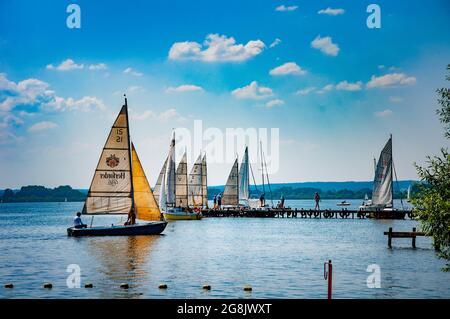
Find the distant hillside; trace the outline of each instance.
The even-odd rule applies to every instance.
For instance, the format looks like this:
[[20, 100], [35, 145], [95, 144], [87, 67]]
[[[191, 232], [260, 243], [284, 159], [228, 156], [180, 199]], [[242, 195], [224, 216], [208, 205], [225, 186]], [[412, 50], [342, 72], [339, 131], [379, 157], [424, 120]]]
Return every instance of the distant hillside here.
[[[366, 193], [371, 198], [373, 183], [366, 181], [350, 182], [314, 182], [292, 183], [279, 183], [271, 184], [272, 198], [277, 199], [283, 196], [287, 199], [312, 199], [315, 192], [319, 193], [322, 199], [363, 199]], [[67, 201], [84, 201], [88, 191], [87, 189], [73, 189], [69, 186], [62, 186], [52, 189], [46, 188], [43, 186], [26, 186], [18, 190], [14, 190], [8, 189], [4, 190], [0, 190], [0, 198], [5, 202], [63, 202], [67, 197]], [[394, 198], [405, 198], [408, 187], [412, 185], [412, 193], [416, 193], [417, 189], [414, 185], [420, 182], [409, 180], [404, 180], [394, 184]], [[215, 195], [223, 192], [225, 186], [210, 186], [208, 189], [208, 198], [212, 199]], [[250, 190], [252, 197], [259, 197], [262, 191], [262, 186], [258, 184], [256, 189], [252, 184]], [[269, 189], [266, 184], [266, 198], [269, 198], [270, 194]]]
[[87, 195], [73, 189], [69, 186], [60, 186], [53, 189], [46, 188], [43, 186], [24, 186], [18, 191], [14, 191], [10, 189], [7, 189], [2, 192], [1, 198], [4, 203], [13, 202], [62, 202], [67, 201], [71, 202], [78, 201], [84, 201]]

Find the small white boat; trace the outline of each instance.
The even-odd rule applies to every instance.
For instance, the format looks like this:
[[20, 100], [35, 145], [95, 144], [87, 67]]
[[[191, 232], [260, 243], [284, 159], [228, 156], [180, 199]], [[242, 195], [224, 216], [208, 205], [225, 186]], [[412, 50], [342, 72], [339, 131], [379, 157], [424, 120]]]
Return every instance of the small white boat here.
[[350, 203], [344, 200], [345, 201], [342, 201], [338, 203], [337, 202], [337, 206], [349, 206], [350, 204]]

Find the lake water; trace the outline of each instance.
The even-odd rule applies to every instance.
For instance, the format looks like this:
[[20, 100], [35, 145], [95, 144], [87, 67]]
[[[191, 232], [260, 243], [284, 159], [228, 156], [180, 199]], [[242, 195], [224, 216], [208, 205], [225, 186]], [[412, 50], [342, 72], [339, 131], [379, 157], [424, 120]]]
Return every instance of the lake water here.
[[[67, 237], [66, 229], [72, 222], [75, 211], [81, 209], [83, 203], [23, 203], [19, 204], [0, 204], [0, 298], [326, 298], [327, 286], [323, 276], [323, 263], [330, 258], [333, 262], [334, 298], [450, 298], [450, 273], [440, 272], [444, 262], [436, 257], [429, 238], [418, 237], [416, 249], [411, 249], [411, 239], [393, 239], [393, 249], [387, 249], [387, 238], [382, 233], [392, 226], [396, 230], [409, 230], [418, 225], [416, 221], [406, 220], [402, 221], [301, 219], [206, 218], [200, 221], [171, 221], [161, 236], [74, 238]], [[94, 289], [66, 287], [67, 266], [71, 264], [78, 264], [81, 270], [81, 284], [94, 283]], [[381, 273], [381, 288], [368, 288], [366, 282], [368, 276], [367, 267], [372, 264], [379, 265]], [[117, 223], [118, 217], [99, 216], [94, 218], [94, 225]], [[313, 201], [286, 201], [291, 207], [306, 208], [313, 206]], [[322, 208], [335, 208], [337, 200], [322, 200]], [[42, 289], [43, 282], [53, 282], [53, 289]], [[130, 290], [119, 289], [119, 285], [125, 282], [130, 284]], [[249, 283], [253, 288], [253, 292], [244, 292], [242, 288]], [[159, 283], [167, 283], [168, 290], [158, 290]], [[205, 292], [201, 286], [207, 282], [213, 288]], [[14, 284], [14, 289], [6, 289], [2, 286], [9, 282]], [[350, 201], [355, 208], [359, 201]], [[88, 224], [91, 217], [83, 217]]]

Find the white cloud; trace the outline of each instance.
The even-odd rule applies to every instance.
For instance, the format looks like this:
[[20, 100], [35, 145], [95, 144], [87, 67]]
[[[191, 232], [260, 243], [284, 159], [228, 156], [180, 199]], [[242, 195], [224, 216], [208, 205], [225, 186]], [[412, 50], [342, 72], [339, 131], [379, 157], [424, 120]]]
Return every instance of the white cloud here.
[[412, 76], [408, 76], [403, 73], [389, 73], [391, 74], [386, 74], [382, 76], [378, 76], [372, 75], [371, 79], [366, 85], [367, 88], [375, 88], [379, 87], [380, 88], [393, 87], [398, 86], [411, 85], [416, 83], [416, 78]]
[[322, 88], [321, 89], [316, 91], [317, 94], [323, 94], [328, 92], [332, 90], [333, 90], [334, 86], [333, 84], [330, 84], [326, 85]]
[[278, 45], [282, 42], [281, 39], [277, 38], [269, 45], [269, 48], [273, 48]]
[[306, 74], [306, 71], [302, 69], [294, 62], [288, 62], [286, 63], [271, 70], [270, 70], [269, 74], [274, 76], [281, 75], [286, 75], [291, 74], [298, 75], [302, 75]]
[[43, 105], [46, 108], [62, 111], [68, 110], [69, 111], [77, 111], [88, 112], [93, 110], [98, 109], [102, 111], [106, 110], [106, 106], [104, 104], [102, 100], [96, 97], [86, 96], [76, 100], [74, 98], [70, 97], [66, 99], [58, 96], [55, 96], [53, 100]]
[[253, 81], [248, 85], [241, 88], [237, 88], [230, 93], [235, 97], [239, 99], [249, 99], [258, 100], [267, 98], [273, 96], [273, 92], [271, 88], [259, 86], [257, 82]]
[[389, 116], [393, 114], [393, 111], [389, 109], [385, 109], [385, 110], [377, 112], [376, 112], [373, 114], [377, 117], [385, 117]]
[[346, 13], [345, 12], [345, 10], [340, 8], [333, 9], [329, 7], [325, 9], [320, 9], [322, 10], [318, 11], [318, 14], [323, 14], [327, 15], [334, 16], [342, 14]]
[[29, 127], [28, 130], [30, 132], [37, 132], [55, 128], [59, 126], [55, 123], [50, 121], [41, 121], [43, 122], [39, 122]]
[[186, 84], [175, 87], [168, 87], [165, 91], [166, 93], [181, 92], [196, 92], [203, 91], [203, 88], [199, 86], [190, 84]]
[[272, 108], [272, 107], [284, 105], [286, 103], [283, 100], [279, 99], [275, 99], [270, 101], [269, 100], [266, 104], [267, 109], [268, 108]]
[[131, 68], [132, 67], [130, 67], [126, 68], [123, 72], [125, 74], [127, 74], [135, 76], [139, 76], [139, 77], [143, 75], [144, 74], [140, 72]]
[[319, 35], [311, 42], [311, 46], [316, 49], [318, 49], [323, 53], [327, 55], [333, 56], [337, 56], [338, 54], [340, 49], [339, 49], [338, 45], [332, 42], [332, 38], [329, 36], [323, 37], [323, 38]]
[[297, 7], [299, 6], [294, 5], [288, 6], [282, 5], [275, 7], [275, 11], [283, 12], [290, 11], [294, 11], [299, 8]]
[[73, 70], [82, 69], [84, 68], [84, 64], [77, 64], [71, 59], [67, 59], [59, 64], [58, 66], [54, 66], [53, 64], [49, 64], [45, 67], [50, 70], [65, 71], [69, 71]]
[[360, 81], [353, 83], [349, 83], [349, 82], [345, 80], [346, 81], [342, 81], [336, 85], [336, 89], [338, 90], [353, 91], [358, 91], [362, 89], [362, 82]]
[[[154, 118], [155, 116], [155, 115], [152, 111], [148, 110], [147, 110], [140, 114], [134, 112], [129, 112], [131, 113], [130, 118], [134, 120], [144, 120], [150, 118]], [[131, 109], [129, 110], [131, 111]]]
[[195, 42], [177, 42], [172, 45], [169, 51], [169, 59], [174, 60], [194, 60], [208, 62], [238, 62], [245, 61], [260, 54], [265, 49], [265, 44], [260, 40], [253, 40], [246, 43], [248, 44], [236, 44], [235, 38], [223, 35], [215, 34], [208, 34], [203, 44]]
[[180, 115], [174, 108], [172, 108], [165, 111], [163, 112], [158, 115], [158, 119], [164, 122], [171, 121], [176, 121], [181, 122], [185, 120], [185, 118]]
[[307, 95], [312, 92], [316, 90], [316, 87], [307, 87], [303, 89], [301, 89], [299, 90], [294, 93], [296, 95]]
[[89, 65], [89, 70], [95, 71], [100, 70], [105, 70], [107, 69], [107, 65], [104, 63], [99, 63], [97, 64], [93, 64]]
[[378, 65], [377, 68], [381, 70], [385, 68], [385, 65]]

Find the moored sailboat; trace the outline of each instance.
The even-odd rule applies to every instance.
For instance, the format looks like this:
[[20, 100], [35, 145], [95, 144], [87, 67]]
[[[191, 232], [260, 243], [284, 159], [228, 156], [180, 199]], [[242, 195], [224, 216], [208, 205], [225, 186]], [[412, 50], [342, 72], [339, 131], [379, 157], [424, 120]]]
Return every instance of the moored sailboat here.
[[[172, 140], [169, 149], [169, 153], [164, 166], [166, 167], [162, 180], [159, 197], [164, 196], [164, 205], [160, 207], [166, 220], [197, 220], [202, 218], [201, 209], [197, 210], [189, 209], [189, 183], [187, 175], [187, 164], [186, 153], [183, 157], [179, 164], [177, 169], [175, 171], [175, 135], [173, 134]], [[201, 163], [200, 161], [200, 185], [201, 183]]]
[[[116, 225], [100, 227], [79, 228], [71, 227], [67, 229], [68, 236], [97, 236], [120, 235], [144, 235], [159, 234], [165, 229], [167, 222], [163, 218], [154, 197], [135, 149], [130, 141], [127, 102], [127, 98], [112, 127], [100, 157], [83, 209], [82, 214], [91, 215], [128, 215], [129, 221], [124, 225]], [[136, 219], [144, 221], [146, 223], [135, 223]]]
[[394, 190], [393, 179], [395, 173], [392, 152], [392, 134], [381, 152], [377, 163], [376, 164], [375, 175], [373, 185], [372, 199], [370, 203], [364, 203], [360, 208], [360, 210], [370, 212], [368, 218], [386, 219], [404, 219], [405, 213], [394, 208], [393, 201], [393, 194]]

